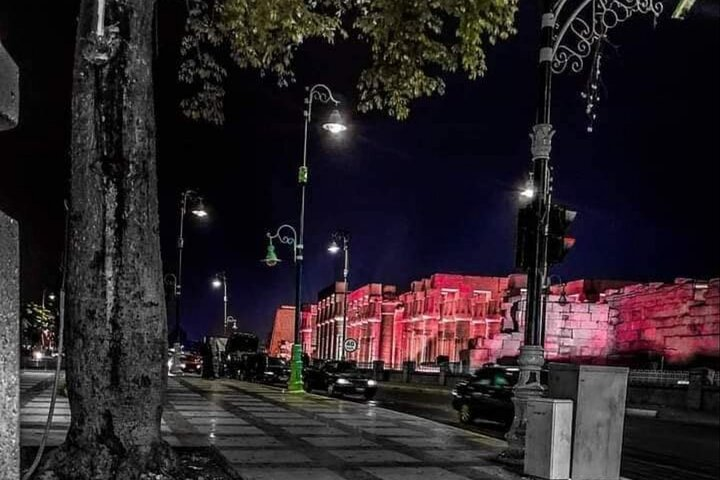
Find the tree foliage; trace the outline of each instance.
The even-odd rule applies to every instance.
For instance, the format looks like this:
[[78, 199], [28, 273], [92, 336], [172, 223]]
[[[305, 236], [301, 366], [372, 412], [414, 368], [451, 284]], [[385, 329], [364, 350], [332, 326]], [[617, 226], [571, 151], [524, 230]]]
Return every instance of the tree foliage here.
[[191, 0], [181, 52], [183, 57], [179, 75], [181, 81], [191, 86], [191, 95], [182, 101], [181, 107], [188, 117], [218, 124], [223, 122], [224, 81], [228, 74], [218, 54], [227, 54], [239, 67], [256, 69], [263, 75], [273, 75], [281, 86], [294, 80], [292, 64], [295, 53], [306, 39], [317, 38], [333, 43], [336, 38], [354, 38], [363, 42], [369, 47], [371, 62], [361, 71], [357, 85], [360, 111], [383, 110], [398, 119], [408, 118], [411, 100], [445, 92], [444, 74], [461, 71], [473, 80], [486, 72], [486, 48], [500, 39], [505, 39], [515, 32], [513, 26], [518, 0]]
[[22, 307], [20, 316], [23, 342], [25, 344], [36, 346], [41, 344], [42, 335], [44, 331], [49, 332], [50, 335], [54, 335], [56, 326], [56, 316], [51, 310], [39, 304], [33, 302], [29, 302]]

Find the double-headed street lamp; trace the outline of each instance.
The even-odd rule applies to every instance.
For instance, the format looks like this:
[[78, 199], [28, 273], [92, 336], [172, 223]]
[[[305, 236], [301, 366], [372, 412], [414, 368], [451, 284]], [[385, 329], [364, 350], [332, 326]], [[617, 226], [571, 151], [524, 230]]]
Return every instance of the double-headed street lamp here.
[[[298, 175], [298, 182], [300, 187], [299, 206], [299, 227], [297, 231], [289, 225], [284, 225], [279, 228], [275, 236], [268, 234], [270, 241], [268, 249], [268, 254], [264, 262], [269, 266], [275, 265], [279, 261], [272, 245], [272, 239], [277, 238], [283, 243], [292, 244], [294, 248], [294, 257], [296, 269], [295, 328], [295, 343], [292, 348], [291, 375], [287, 391], [294, 392], [303, 392], [302, 371], [302, 348], [300, 332], [301, 320], [302, 276], [304, 241], [305, 207], [306, 191], [309, 171], [307, 164], [308, 136], [309, 126], [312, 119], [312, 109], [314, 100], [325, 104], [332, 103], [336, 108], [340, 103], [333, 95], [331, 90], [325, 84], [317, 84], [308, 89], [308, 94], [304, 101], [305, 105], [304, 114], [304, 132], [302, 164], [299, 168]], [[338, 110], [334, 109], [322, 128], [332, 134], [339, 134], [347, 129]], [[287, 237], [278, 236], [284, 227], [292, 230], [293, 237]]]
[[344, 255], [343, 274], [343, 283], [345, 291], [343, 298], [343, 320], [341, 340], [340, 344], [341, 354], [341, 360], [345, 360], [346, 354], [345, 345], [347, 330], [347, 317], [349, 286], [348, 280], [349, 270], [349, 251], [350, 235], [347, 231], [339, 230], [333, 233], [330, 245], [328, 247], [328, 251], [333, 254], [337, 254], [342, 250]]
[[[568, 70], [577, 73], [585, 70], [585, 61], [589, 60], [590, 68], [587, 89], [582, 95], [586, 102], [586, 113], [589, 119], [588, 131], [592, 131], [596, 115], [595, 109], [600, 99], [599, 88], [602, 55], [609, 31], [621, 24], [637, 13], [659, 16], [663, 9], [661, 0], [541, 0], [541, 39], [538, 69], [538, 105], [535, 125], [531, 128], [532, 188], [525, 188], [525, 196], [532, 199], [529, 208], [521, 210], [520, 222], [527, 224], [525, 245], [518, 245], [523, 268], [528, 272], [525, 337], [518, 361], [520, 368], [520, 376], [514, 389], [515, 419], [507, 437], [511, 456], [522, 456], [524, 449], [527, 400], [545, 393], [540, 381], [540, 374], [544, 361], [544, 298], [547, 287], [548, 257], [548, 241], [555, 238], [550, 231], [554, 222], [565, 228], [573, 220], [575, 213], [552, 203], [552, 169], [550, 165], [550, 154], [554, 132], [550, 117], [552, 76]], [[555, 259], [563, 257], [561, 252]]]
[[224, 271], [216, 274], [212, 281], [212, 287], [218, 289], [223, 287], [223, 331], [227, 336], [228, 330], [228, 324], [229, 320], [228, 313], [228, 294], [227, 289], [228, 279], [226, 274]]

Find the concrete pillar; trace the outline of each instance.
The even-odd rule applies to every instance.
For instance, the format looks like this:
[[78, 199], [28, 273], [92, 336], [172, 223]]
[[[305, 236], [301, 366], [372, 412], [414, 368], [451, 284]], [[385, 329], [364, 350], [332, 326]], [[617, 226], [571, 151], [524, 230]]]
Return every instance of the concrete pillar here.
[[7, 479], [20, 478], [20, 461], [19, 414], [20, 410], [19, 385], [20, 324], [19, 317], [19, 242], [18, 223], [0, 211], [0, 478]]

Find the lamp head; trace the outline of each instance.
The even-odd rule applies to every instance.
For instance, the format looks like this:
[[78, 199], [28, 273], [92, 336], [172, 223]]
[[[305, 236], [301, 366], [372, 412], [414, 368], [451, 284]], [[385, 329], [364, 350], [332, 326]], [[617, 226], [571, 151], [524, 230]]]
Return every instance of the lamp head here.
[[53, 301], [57, 298], [56, 297], [54, 293], [50, 293], [47, 298], [51, 301]]
[[339, 252], [340, 251], [340, 247], [337, 242], [336, 239], [333, 238], [331, 242], [328, 247], [328, 252], [335, 254]]
[[343, 121], [342, 117], [336, 108], [330, 115], [328, 119], [321, 127], [333, 134], [337, 134], [347, 130], [347, 127]]
[[212, 281], [212, 286], [215, 288], [219, 288], [222, 286], [222, 282], [220, 278], [217, 275]]
[[267, 252], [265, 258], [260, 261], [270, 268], [278, 264], [281, 260], [277, 256], [274, 245], [270, 243], [267, 248]]
[[198, 197], [194, 204], [192, 210], [191, 208], [191, 213], [197, 217], [204, 218], [208, 216], [208, 213], [204, 205], [203, 199], [200, 197]]

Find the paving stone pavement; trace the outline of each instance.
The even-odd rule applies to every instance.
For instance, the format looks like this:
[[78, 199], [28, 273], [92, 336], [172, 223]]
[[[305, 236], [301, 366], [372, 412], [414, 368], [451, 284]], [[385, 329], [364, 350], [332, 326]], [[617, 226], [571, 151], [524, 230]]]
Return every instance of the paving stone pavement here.
[[[229, 380], [207, 380], [196, 377], [170, 377], [168, 381], [168, 399], [162, 423], [163, 436], [171, 445], [185, 447], [214, 445], [243, 480], [514, 480], [522, 478], [491, 461], [505, 445], [501, 441], [413, 416], [376, 407], [372, 402], [353, 402], [311, 394], [293, 394], [268, 386]], [[22, 445], [38, 444], [43, 425], [42, 410], [49, 407], [51, 385], [22, 404], [21, 421]], [[69, 422], [67, 399], [59, 396], [49, 445], [59, 445], [64, 438]]]

